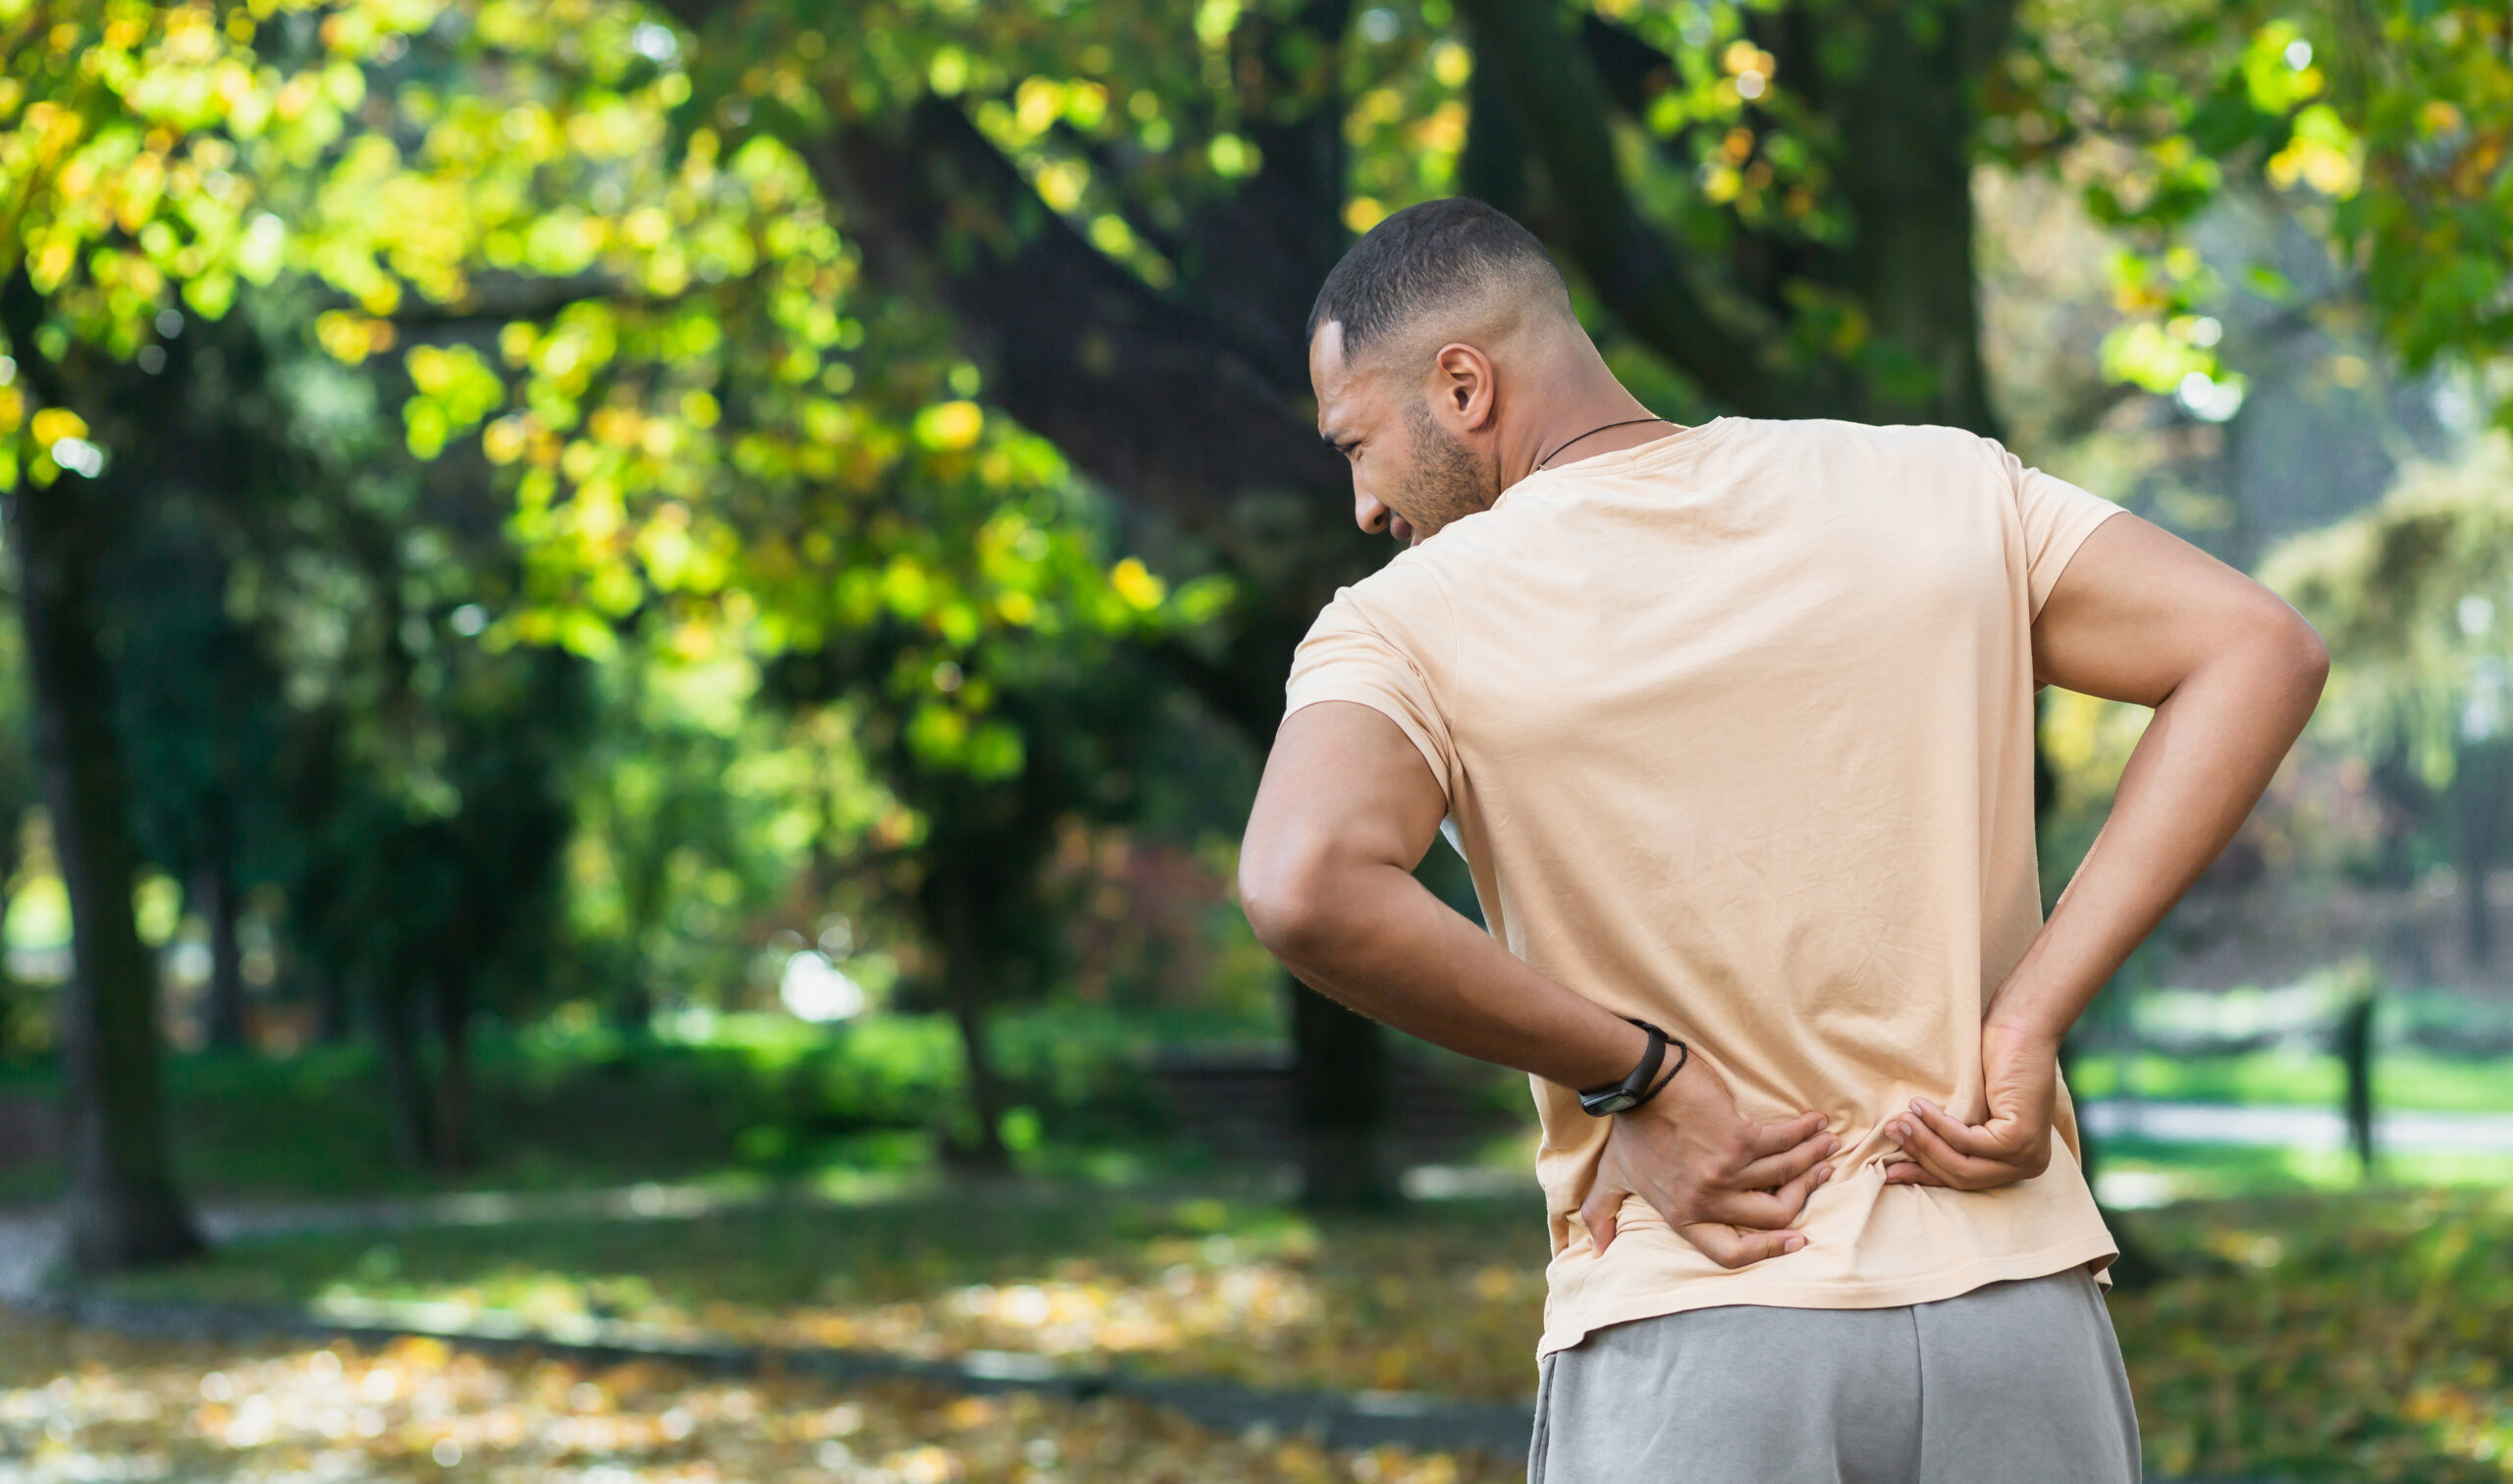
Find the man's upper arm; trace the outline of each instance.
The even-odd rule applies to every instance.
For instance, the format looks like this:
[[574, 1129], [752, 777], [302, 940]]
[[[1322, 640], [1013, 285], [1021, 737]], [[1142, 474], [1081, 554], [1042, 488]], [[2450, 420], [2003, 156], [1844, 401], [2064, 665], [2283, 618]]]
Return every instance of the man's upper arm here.
[[1275, 739], [1252, 814], [1242, 856], [1243, 890], [1252, 897], [1283, 897], [1305, 891], [1316, 875], [1336, 866], [1388, 864], [1410, 871], [1426, 852], [1447, 810], [1447, 799], [1420, 753], [1390, 716], [1364, 704], [1329, 700], [1305, 707], [1286, 718]]
[[2053, 585], [2031, 631], [2036, 681], [2107, 699], [2155, 707], [2230, 639], [2273, 625], [2308, 637], [2310, 628], [2281, 600], [2254, 580], [2147, 521], [2125, 513], [2105, 520], [2086, 536]]
[[1388, 863], [1410, 871], [1427, 849], [1447, 809], [1455, 753], [1445, 715], [1424, 668], [1350, 592], [1325, 609], [1299, 649], [1287, 686], [1288, 714], [1276, 736], [1244, 843], [1241, 866], [1243, 895], [1254, 919], [1272, 907], [1293, 911], [1308, 904], [1308, 893], [1338, 865]]

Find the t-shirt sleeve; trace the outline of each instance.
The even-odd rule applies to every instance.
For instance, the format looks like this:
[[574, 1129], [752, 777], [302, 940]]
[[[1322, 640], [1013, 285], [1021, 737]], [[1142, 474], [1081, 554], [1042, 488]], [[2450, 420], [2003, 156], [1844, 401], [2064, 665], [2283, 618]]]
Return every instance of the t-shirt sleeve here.
[[1366, 706], [1391, 719], [1421, 754], [1444, 797], [1451, 802], [1455, 754], [1451, 734], [1422, 662], [1373, 619], [1352, 589], [1345, 589], [1321, 612], [1295, 653], [1287, 688], [1286, 716], [1320, 702], [1347, 701]]
[[2065, 567], [2087, 537], [2105, 520], [2122, 512], [2122, 506], [2038, 469], [2023, 465], [2016, 455], [2003, 449], [1997, 449], [2009, 480], [2021, 521], [2030, 615], [2037, 617]]

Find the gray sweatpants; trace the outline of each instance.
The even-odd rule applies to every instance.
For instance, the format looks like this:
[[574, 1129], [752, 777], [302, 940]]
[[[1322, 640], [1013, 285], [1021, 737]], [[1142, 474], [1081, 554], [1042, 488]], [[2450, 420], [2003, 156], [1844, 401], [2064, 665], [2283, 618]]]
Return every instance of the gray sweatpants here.
[[1708, 1308], [1610, 1326], [1544, 1357], [1529, 1462], [1529, 1484], [2137, 1484], [2141, 1468], [2136, 1419], [2114, 1334], [2097, 1283], [2080, 1267], [2045, 1278], [1999, 1283], [1942, 1301], [1880, 1309], [1803, 1309], [1743, 1305]]

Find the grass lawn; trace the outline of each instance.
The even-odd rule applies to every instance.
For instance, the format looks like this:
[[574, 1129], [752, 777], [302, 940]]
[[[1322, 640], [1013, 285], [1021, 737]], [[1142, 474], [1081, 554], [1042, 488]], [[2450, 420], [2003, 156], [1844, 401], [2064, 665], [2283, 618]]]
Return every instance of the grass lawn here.
[[[766, 1340], [874, 1347], [929, 1357], [987, 1348], [1280, 1385], [1408, 1389], [1504, 1400], [1529, 1393], [1545, 1253], [1540, 1212], [1532, 1199], [1441, 1201], [1384, 1219], [1314, 1221], [1258, 1198], [1071, 1190], [934, 1193], [858, 1204], [760, 1206], [684, 1219], [554, 1223], [269, 1239], [236, 1246], [201, 1264], [124, 1283], [123, 1293], [264, 1302], [433, 1300], [538, 1315], [592, 1314], [714, 1328]], [[2280, 1194], [2184, 1204], [2123, 1216], [2124, 1229], [2171, 1270], [2164, 1281], [2112, 1299], [2154, 1463], [2161, 1474], [2418, 1481], [2513, 1479], [2513, 1196], [2483, 1189], [2374, 1188], [2326, 1193], [2289, 1190]]]
[[[2122, 1054], [2107, 1052], [2082, 1055], [2071, 1064], [2069, 1086], [2079, 1098], [2112, 1097], [2127, 1092], [2151, 1100], [2264, 1105], [2340, 1106], [2344, 1093], [2344, 1067], [2337, 1056], [2283, 1047], [2233, 1054], [2179, 1056], [2153, 1052]], [[2376, 1104], [2382, 1110], [2513, 1113], [2513, 1059], [2443, 1056], [2412, 1048], [2394, 1048], [2381, 1054], [2375, 1071]]]
[[[2346, 1194], [2365, 1183], [2353, 1152], [2343, 1149], [2300, 1149], [2253, 1145], [2175, 1143], [2119, 1136], [2104, 1138], [2098, 1149], [2097, 1191], [2112, 1209], [2139, 1209], [2178, 1201], [2272, 1196], [2310, 1192]], [[2513, 1149], [2383, 1153], [2379, 1160], [2379, 1181], [2387, 1185], [2426, 1188], [2513, 1188]]]
[[[312, 1048], [286, 1059], [206, 1053], [170, 1058], [166, 1077], [178, 1179], [193, 1194], [277, 1198], [431, 1193], [453, 1187], [502, 1191], [601, 1187], [653, 1179], [755, 1184], [838, 1165], [862, 1171], [916, 1171], [932, 1163], [931, 1108], [953, 1101], [959, 1063], [954, 1033], [940, 1017], [881, 1016], [835, 1031], [764, 1016], [722, 1017], [706, 1034], [630, 1042], [607, 1032], [539, 1030], [478, 1038], [478, 1144], [489, 1157], [457, 1178], [402, 1162], [375, 1090], [380, 1074], [368, 1047]], [[1005, 1015], [999, 1030], [1005, 1066], [1045, 1139], [1024, 1157], [1036, 1174], [1175, 1175], [1210, 1168], [1210, 1160], [1179, 1140], [1139, 1060], [1159, 1037], [1224, 1041], [1248, 1028], [1190, 1020], [1172, 1025], [1060, 1008]], [[2081, 1099], [2133, 1094], [2153, 1100], [2337, 1107], [2344, 1078], [2336, 1058], [2290, 1048], [2213, 1056], [2087, 1054], [2074, 1065], [2070, 1083]], [[2513, 1114], [2513, 1059], [2453, 1058], [2404, 1046], [2385, 1053], [2378, 1070], [2378, 1105], [2384, 1110]], [[2157, 1187], [2178, 1196], [2244, 1192], [2264, 1184], [2349, 1182], [2353, 1168], [2339, 1155], [2134, 1147], [2120, 1140], [2121, 1168], [2198, 1172]], [[2453, 1162], [2404, 1160], [2393, 1173], [2409, 1181], [2513, 1177], [2513, 1154]], [[0, 1203], [49, 1199], [59, 1192], [62, 1171], [51, 1161], [0, 1166]], [[22, 1069], [0, 1075], [0, 1099], [53, 1099], [50, 1078]], [[1523, 1083], [1503, 1078], [1502, 1105], [1528, 1112]]]
[[[724, 1015], [639, 1040], [598, 1028], [484, 1031], [473, 1038], [475, 1164], [458, 1176], [411, 1164], [398, 1153], [376, 1053], [367, 1043], [310, 1047], [285, 1057], [210, 1052], [169, 1056], [165, 1076], [173, 1155], [180, 1184], [193, 1193], [280, 1198], [434, 1193], [452, 1187], [501, 1191], [600, 1187], [656, 1179], [779, 1178], [832, 1164], [873, 1171], [929, 1163], [936, 1107], [961, 1102], [958, 1034], [944, 1015], [882, 1015], [824, 1028], [774, 1015]], [[1178, 1149], [1142, 1060], [1155, 1044], [1220, 1042], [1262, 1033], [1226, 1018], [1050, 1006], [1000, 1014], [994, 1028], [997, 1057], [1014, 1097], [1047, 1133], [1041, 1164], [1117, 1160], [1138, 1166], [1200, 1162], [1194, 1151]], [[0, 1165], [0, 1203], [49, 1199], [62, 1189], [58, 1160]], [[0, 1069], [0, 1100], [52, 1102], [60, 1091], [50, 1069]]]

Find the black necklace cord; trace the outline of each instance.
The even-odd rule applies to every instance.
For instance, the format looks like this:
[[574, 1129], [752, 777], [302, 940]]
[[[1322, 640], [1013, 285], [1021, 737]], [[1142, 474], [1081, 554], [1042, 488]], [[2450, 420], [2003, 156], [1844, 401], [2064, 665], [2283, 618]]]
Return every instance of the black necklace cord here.
[[1661, 423], [1671, 421], [1662, 417], [1650, 416], [1609, 423], [1589, 430], [1558, 446], [1533, 465], [1533, 470], [1542, 470], [1551, 459], [1569, 447], [1593, 435], [1617, 428], [1654, 422]]

